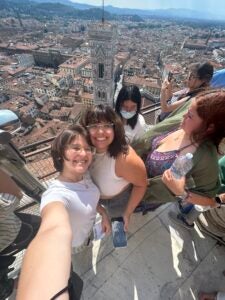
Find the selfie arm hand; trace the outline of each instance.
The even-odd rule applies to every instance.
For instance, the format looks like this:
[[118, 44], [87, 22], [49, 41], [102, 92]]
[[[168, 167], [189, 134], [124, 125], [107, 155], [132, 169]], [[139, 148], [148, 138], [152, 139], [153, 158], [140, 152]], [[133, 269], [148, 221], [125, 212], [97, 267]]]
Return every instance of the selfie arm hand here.
[[[38, 232], [26, 251], [22, 266], [17, 295], [17, 300], [30, 300], [49, 299], [68, 285], [68, 280], [70, 275], [71, 261], [71, 255], [72, 233], [68, 212], [62, 203], [58, 202], [53, 202], [45, 206], [42, 211], [42, 221]], [[62, 295], [60, 299], [70, 299], [67, 292]]]

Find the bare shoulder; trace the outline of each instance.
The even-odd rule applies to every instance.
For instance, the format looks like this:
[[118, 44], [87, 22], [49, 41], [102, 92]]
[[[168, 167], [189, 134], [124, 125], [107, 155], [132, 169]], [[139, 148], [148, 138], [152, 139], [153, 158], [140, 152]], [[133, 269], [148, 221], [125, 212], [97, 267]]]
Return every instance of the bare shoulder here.
[[121, 174], [122, 173], [132, 171], [136, 171], [142, 169], [140, 170], [145, 170], [145, 166], [143, 161], [137, 154], [134, 149], [130, 146], [129, 146], [127, 154], [121, 154], [117, 157], [116, 162], [116, 171]]
[[121, 153], [117, 158], [116, 161], [117, 161], [122, 164], [133, 163], [143, 162], [142, 160], [137, 154], [134, 149], [130, 146], [129, 146], [127, 154], [125, 154]]
[[116, 167], [115, 169], [117, 176], [125, 178], [127, 181], [132, 183], [136, 185], [145, 185], [147, 178], [146, 169], [144, 163], [140, 157], [138, 156], [133, 148], [129, 146], [128, 152], [126, 155], [124, 154], [119, 155], [116, 160]]

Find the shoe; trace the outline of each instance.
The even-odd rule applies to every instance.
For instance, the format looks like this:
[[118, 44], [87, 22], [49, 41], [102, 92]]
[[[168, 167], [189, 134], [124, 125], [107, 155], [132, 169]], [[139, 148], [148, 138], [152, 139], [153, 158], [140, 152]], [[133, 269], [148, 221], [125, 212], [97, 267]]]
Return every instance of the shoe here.
[[143, 215], [147, 214], [149, 211], [153, 211], [157, 209], [158, 207], [162, 205], [162, 203], [148, 203], [142, 202], [135, 208], [134, 213], [138, 213], [142, 212]]
[[169, 218], [174, 222], [177, 224], [181, 225], [182, 226], [187, 229], [191, 230], [194, 229], [194, 224], [190, 224], [188, 223], [183, 215], [179, 213], [178, 214], [172, 211], [171, 210], [168, 214]]

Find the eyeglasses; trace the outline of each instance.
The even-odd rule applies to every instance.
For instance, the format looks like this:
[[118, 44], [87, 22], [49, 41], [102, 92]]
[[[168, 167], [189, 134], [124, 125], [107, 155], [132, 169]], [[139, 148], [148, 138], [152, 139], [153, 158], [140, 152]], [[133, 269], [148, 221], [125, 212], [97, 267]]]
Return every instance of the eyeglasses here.
[[85, 148], [78, 144], [70, 144], [68, 145], [67, 145], [66, 149], [67, 149], [71, 150], [77, 154], [79, 154], [83, 151], [84, 151], [89, 154], [95, 154], [95, 149], [96, 151], [95, 147], [90, 146]]
[[188, 75], [188, 80], [194, 79], [198, 79], [199, 77], [194, 74], [193, 75], [192, 73]]
[[101, 129], [102, 130], [105, 132], [111, 132], [113, 128], [114, 124], [112, 123], [109, 123], [105, 124], [94, 124], [86, 126], [89, 132], [92, 134], [96, 133], [97, 131]]

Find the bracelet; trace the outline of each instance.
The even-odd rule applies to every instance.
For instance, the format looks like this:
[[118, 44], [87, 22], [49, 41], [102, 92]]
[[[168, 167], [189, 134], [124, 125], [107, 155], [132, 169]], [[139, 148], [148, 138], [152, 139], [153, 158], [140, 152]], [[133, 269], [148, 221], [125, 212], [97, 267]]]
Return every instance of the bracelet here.
[[216, 206], [219, 208], [221, 207], [221, 202], [222, 202], [219, 196], [216, 196], [215, 199], [216, 203], [220, 205]]
[[181, 201], [184, 201], [189, 197], [190, 193], [189, 191], [185, 189], [182, 195], [178, 196], [183, 200]]

